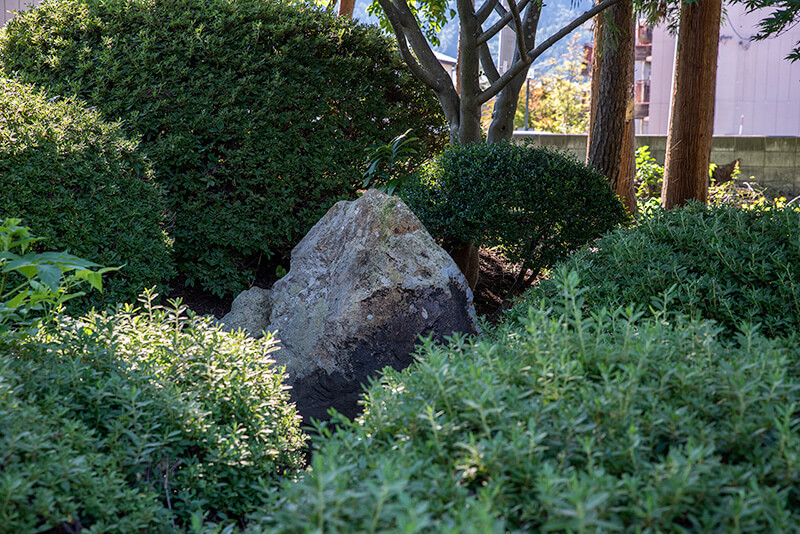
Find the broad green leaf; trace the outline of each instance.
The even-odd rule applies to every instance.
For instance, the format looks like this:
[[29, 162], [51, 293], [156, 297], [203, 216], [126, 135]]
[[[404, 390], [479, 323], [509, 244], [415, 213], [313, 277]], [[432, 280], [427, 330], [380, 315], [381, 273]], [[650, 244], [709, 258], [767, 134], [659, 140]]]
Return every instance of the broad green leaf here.
[[49, 264], [38, 265], [36, 270], [40, 280], [52, 291], [54, 292], [58, 290], [61, 280], [62, 271], [58, 266]]
[[4, 304], [9, 308], [14, 309], [19, 308], [22, 304], [27, 298], [30, 293], [27, 289], [19, 293], [14, 297]]

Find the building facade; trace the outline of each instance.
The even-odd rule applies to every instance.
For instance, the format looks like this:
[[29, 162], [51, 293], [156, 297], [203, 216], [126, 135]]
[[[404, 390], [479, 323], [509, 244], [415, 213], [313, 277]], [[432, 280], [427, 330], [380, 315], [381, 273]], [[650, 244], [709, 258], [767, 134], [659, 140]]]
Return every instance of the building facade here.
[[[748, 14], [742, 5], [727, 5], [720, 32], [718, 59], [714, 130], [714, 136], [740, 135], [751, 136], [800, 136], [800, 62], [792, 63], [784, 58], [800, 39], [800, 27], [795, 27], [780, 36], [756, 42], [752, 38], [763, 15], [759, 13]], [[665, 27], [648, 28], [640, 26], [637, 35], [636, 78], [636, 119], [637, 133], [647, 135], [665, 135], [668, 129], [676, 39]]]

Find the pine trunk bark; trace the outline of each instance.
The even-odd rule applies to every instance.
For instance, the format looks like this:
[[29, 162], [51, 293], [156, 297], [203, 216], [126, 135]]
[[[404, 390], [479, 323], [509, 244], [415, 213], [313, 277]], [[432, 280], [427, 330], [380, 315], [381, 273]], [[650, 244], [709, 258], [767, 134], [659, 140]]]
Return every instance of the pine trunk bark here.
[[588, 125], [586, 155], [587, 153], [587, 164], [589, 160], [588, 156], [592, 142], [592, 131], [595, 120], [596, 110], [597, 110], [601, 63], [600, 58], [600, 50], [602, 46], [602, 36], [605, 12], [601, 12], [595, 16], [593, 34], [593, 52], [591, 69], [591, 79], [589, 121]]
[[708, 175], [713, 129], [718, 44], [722, 2], [718, 0], [700, 0], [697, 2], [683, 5], [681, 10], [673, 91], [661, 201], [663, 207], [667, 209], [685, 204], [689, 200], [694, 199], [706, 204], [708, 195]]
[[344, 16], [348, 18], [352, 19], [353, 14], [354, 12], [355, 0], [340, 0], [338, 11], [338, 16]]
[[596, 46], [593, 59], [593, 75], [597, 74], [597, 79], [593, 79], [593, 98], [587, 158], [607, 179], [611, 188], [624, 199], [632, 194], [633, 180], [631, 175], [623, 176], [623, 172], [630, 173], [629, 154], [623, 152], [623, 148], [632, 152], [634, 146], [626, 141], [626, 121], [632, 126], [632, 119], [629, 115], [633, 84], [634, 40], [634, 29], [633, 8], [631, 0], [624, 0], [607, 9], [602, 20], [597, 22]]

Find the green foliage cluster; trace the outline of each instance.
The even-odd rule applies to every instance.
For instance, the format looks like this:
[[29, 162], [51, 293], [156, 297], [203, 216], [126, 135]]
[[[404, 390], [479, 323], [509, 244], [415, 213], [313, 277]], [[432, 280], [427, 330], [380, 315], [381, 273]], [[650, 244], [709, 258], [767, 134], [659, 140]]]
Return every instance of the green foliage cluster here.
[[576, 273], [562, 276], [559, 297], [545, 306], [527, 308], [520, 321], [507, 324], [485, 340], [454, 339], [448, 347], [425, 343], [415, 366], [403, 372], [387, 370], [381, 382], [371, 385], [361, 421], [338, 420], [339, 430], [320, 439], [311, 469], [298, 481], [285, 484], [281, 498], [252, 530], [256, 532], [458, 532], [793, 532], [800, 529], [800, 437], [797, 407], [800, 396], [797, 347], [744, 329], [731, 341], [722, 341], [716, 325], [662, 312], [646, 317], [625, 308], [602, 309], [587, 318]]
[[242, 334], [229, 334], [209, 325], [207, 319], [187, 318], [178, 302], [166, 309], [152, 304], [156, 294], [145, 294], [141, 310], [128, 307], [111, 315], [93, 313], [79, 320], [63, 318], [33, 338], [22, 339], [10, 331], [0, 336], [0, 463], [0, 520], [7, 531], [30, 532], [67, 526], [88, 528], [90, 532], [170, 532], [203, 529], [204, 523], [231, 524], [264, 505], [278, 478], [300, 468], [304, 441], [296, 414], [270, 354], [276, 348], [273, 339], [254, 340]]
[[[586, 249], [570, 257], [565, 263], [568, 268], [579, 272], [586, 285], [585, 299], [590, 310], [602, 306], [633, 306], [642, 310], [654, 304], [718, 322], [727, 332], [734, 332], [742, 322], [760, 323], [762, 331], [771, 336], [792, 334], [800, 329], [800, 212], [789, 208], [759, 208], [744, 210], [724, 206], [707, 208], [695, 202], [684, 209], [656, 210], [634, 228], [620, 230], [605, 236]], [[544, 281], [526, 297], [529, 302], [557, 297], [558, 285], [551, 281]]]
[[798, 209], [798, 204], [794, 204], [783, 196], [777, 197], [769, 195], [768, 191], [754, 181], [742, 182], [732, 180], [718, 185], [714, 184], [709, 188], [709, 204], [720, 206], [728, 206], [740, 209], [761, 209], [768, 210], [774, 208], [792, 207]]
[[569, 253], [627, 220], [627, 215], [602, 175], [566, 154], [550, 149], [507, 143], [449, 146], [442, 154], [425, 165], [417, 175], [411, 178], [401, 192], [402, 197], [432, 235], [445, 243], [468, 242], [482, 246], [497, 247], [513, 262], [522, 264], [520, 276], [532, 269], [528, 282], [532, 281], [541, 269], [548, 267]]
[[[725, 205], [744, 209], [761, 208], [766, 208], [773, 205], [781, 206], [785, 205], [786, 198], [770, 199], [763, 188], [759, 187], [752, 179], [747, 182], [739, 182], [740, 171], [737, 164], [734, 168], [729, 181], [718, 183], [714, 180], [714, 173], [718, 166], [712, 163], [709, 170], [710, 181], [708, 195], [709, 204], [719, 206]], [[664, 168], [652, 156], [647, 145], [636, 149], [636, 172], [635, 183], [637, 199], [643, 202], [644, 211], [649, 211], [647, 204], [653, 204], [647, 200], [660, 198], [664, 175]]]
[[96, 107], [107, 117], [120, 118], [126, 131], [142, 135], [142, 148], [152, 160], [157, 179], [164, 186], [174, 222], [170, 230], [179, 267], [190, 285], [197, 283], [218, 295], [237, 293], [251, 281], [260, 262], [276, 254], [286, 254], [335, 201], [351, 197], [361, 182], [364, 147], [412, 128], [428, 147], [444, 140], [440, 106], [432, 95], [409, 74], [389, 40], [378, 29], [335, 17], [308, 4], [243, 0], [67, 0], [42, 3], [37, 9], [15, 17], [0, 40], [0, 61], [7, 73], [46, 87], [55, 94], [74, 95]]
[[[788, 0], [736, 0], [746, 7], [749, 13], [755, 12], [764, 17], [758, 24], [758, 33], [750, 38], [756, 40], [763, 40], [778, 36], [790, 30], [800, 21], [800, 10], [795, 2]], [[800, 42], [796, 42], [794, 46], [785, 59], [794, 62], [800, 60]]]
[[362, 187], [366, 188], [371, 186], [391, 195], [403, 186], [415, 169], [418, 162], [415, 157], [418, 153], [416, 146], [419, 141], [417, 137], [410, 135], [412, 131], [408, 130], [386, 144], [377, 143], [368, 150], [368, 159], [369, 165], [363, 175], [364, 180]]
[[528, 112], [529, 128], [536, 131], [569, 134], [586, 133], [589, 121], [590, 81], [584, 73], [584, 50], [579, 41], [580, 36], [576, 34], [569, 45], [568, 51], [563, 54], [558, 61], [553, 57], [542, 67], [543, 73], [536, 77], [533, 84], [529, 83], [530, 91], [524, 85], [515, 116], [514, 125], [516, 129], [525, 129], [525, 107], [527, 102]]
[[116, 268], [105, 268], [69, 254], [52, 252], [36, 253], [29, 251], [31, 245], [38, 240], [32, 236], [29, 228], [20, 226], [20, 219], [7, 219], [0, 222], [0, 334], [13, 327], [18, 330], [22, 326], [30, 327], [29, 334], [38, 331], [38, 324], [53, 317], [64, 303], [86, 293], [74, 290], [83, 282], [87, 282], [95, 289], [102, 291], [102, 276]]
[[160, 187], [154, 182], [148, 162], [137, 149], [137, 145], [123, 134], [119, 125], [105, 122], [97, 112], [80, 105], [73, 99], [50, 99], [31, 87], [0, 77], [0, 216], [18, 216], [25, 225], [33, 228], [41, 239], [31, 245], [35, 251], [61, 250], [105, 266], [125, 266], [106, 278], [104, 298], [97, 294], [89, 301], [93, 304], [112, 303], [134, 299], [142, 289], [168, 279], [174, 271], [170, 256], [170, 243], [162, 227], [165, 209]]
[[637, 148], [635, 154], [636, 174], [635, 178], [636, 196], [639, 199], [660, 198], [664, 175], [664, 168], [656, 162], [650, 153], [648, 145]]

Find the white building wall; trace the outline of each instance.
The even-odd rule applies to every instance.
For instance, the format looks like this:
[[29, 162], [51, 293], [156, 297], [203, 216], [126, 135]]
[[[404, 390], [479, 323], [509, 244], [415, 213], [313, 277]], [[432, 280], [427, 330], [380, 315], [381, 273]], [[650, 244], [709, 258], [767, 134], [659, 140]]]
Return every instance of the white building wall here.
[[2, 0], [3, 4], [2, 16], [0, 16], [0, 26], [4, 26], [9, 21], [13, 18], [13, 11], [23, 11], [28, 9], [30, 5], [38, 5], [41, 0]]
[[[726, 5], [727, 17], [721, 26], [718, 59], [714, 135], [739, 135], [800, 136], [800, 62], [792, 63], [784, 59], [800, 39], [800, 27], [795, 27], [778, 37], [762, 41], [750, 41], [763, 14], [747, 14], [741, 5]], [[651, 88], [648, 126], [646, 132], [651, 135], [665, 135], [667, 132], [675, 50], [675, 37], [669, 34], [664, 26], [653, 29]]]

